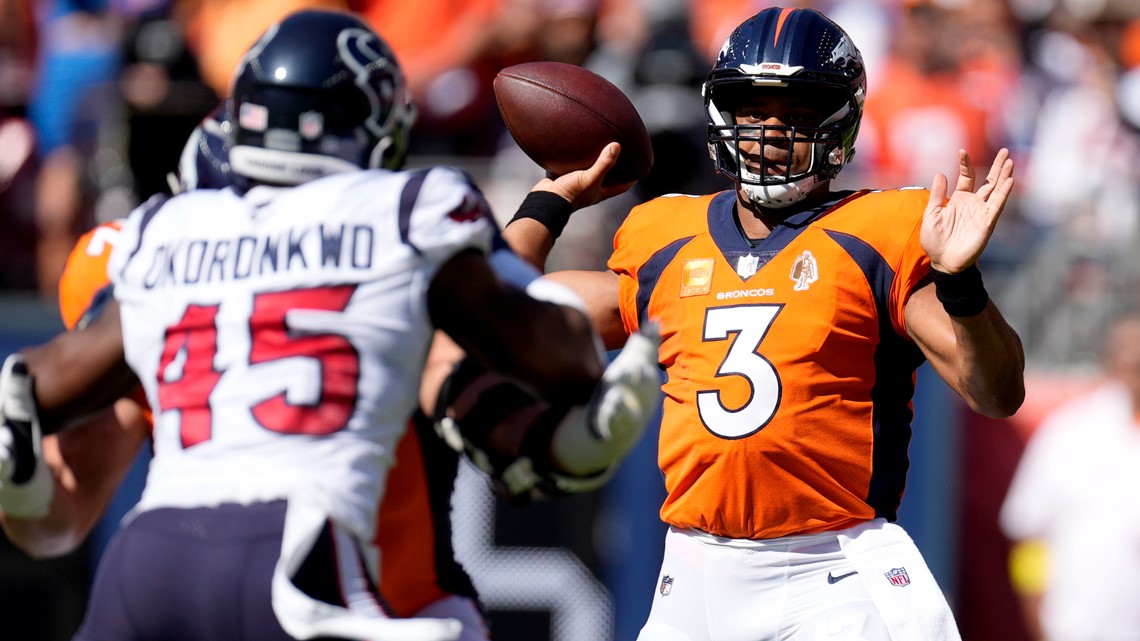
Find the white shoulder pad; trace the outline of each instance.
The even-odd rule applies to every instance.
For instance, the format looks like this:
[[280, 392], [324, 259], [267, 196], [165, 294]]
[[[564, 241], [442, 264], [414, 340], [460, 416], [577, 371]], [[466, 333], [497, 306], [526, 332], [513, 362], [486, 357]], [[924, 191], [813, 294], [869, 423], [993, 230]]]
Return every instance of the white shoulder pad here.
[[466, 248], [476, 248], [489, 256], [498, 232], [489, 204], [464, 173], [448, 167], [437, 167], [432, 169], [410, 172], [400, 199], [400, 213], [402, 221], [407, 216], [407, 241], [419, 252], [429, 256], [440, 254], [448, 257]]

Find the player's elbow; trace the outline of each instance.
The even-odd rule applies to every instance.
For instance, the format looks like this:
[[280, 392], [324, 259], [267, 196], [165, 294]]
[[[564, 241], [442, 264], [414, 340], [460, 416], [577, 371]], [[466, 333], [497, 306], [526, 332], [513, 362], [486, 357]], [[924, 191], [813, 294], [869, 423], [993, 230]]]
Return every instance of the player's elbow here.
[[986, 417], [998, 419], [1007, 418], [1016, 413], [1023, 403], [1025, 398], [1025, 389], [1023, 376], [1019, 375], [1009, 377], [997, 384], [988, 385], [981, 393], [967, 394], [964, 398], [973, 411]]
[[969, 367], [961, 367], [957, 386], [963, 397], [975, 412], [991, 418], [1007, 418], [1017, 412], [1023, 403], [1026, 395], [1024, 379], [1025, 360], [1019, 339], [1011, 332], [1013, 339], [1005, 349], [994, 349], [988, 352], [989, 357]]

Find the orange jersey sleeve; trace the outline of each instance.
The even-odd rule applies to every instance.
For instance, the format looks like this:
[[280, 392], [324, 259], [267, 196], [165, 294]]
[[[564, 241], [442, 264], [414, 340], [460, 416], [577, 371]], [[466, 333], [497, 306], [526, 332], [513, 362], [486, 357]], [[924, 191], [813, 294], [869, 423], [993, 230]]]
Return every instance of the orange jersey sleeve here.
[[121, 221], [112, 221], [97, 226], [84, 234], [76, 243], [69, 255], [59, 282], [59, 306], [62, 319], [68, 330], [74, 329], [91, 304], [96, 294], [102, 289], [110, 284], [107, 268], [112, 248], [121, 228]]
[[661, 323], [660, 359], [667, 375], [658, 455], [668, 494], [660, 515], [671, 526], [697, 528], [720, 536], [757, 539], [838, 529], [876, 516], [894, 519], [905, 481], [915, 370], [924, 358], [906, 334], [903, 312], [907, 298], [928, 277], [929, 263], [918, 244], [918, 229], [928, 193], [922, 190], [848, 194], [822, 207], [792, 216], [761, 242], [745, 239], [735, 219], [733, 191], [700, 198], [668, 195], [635, 208], [617, 235], [610, 268], [619, 274], [621, 314], [631, 332], [647, 317]]

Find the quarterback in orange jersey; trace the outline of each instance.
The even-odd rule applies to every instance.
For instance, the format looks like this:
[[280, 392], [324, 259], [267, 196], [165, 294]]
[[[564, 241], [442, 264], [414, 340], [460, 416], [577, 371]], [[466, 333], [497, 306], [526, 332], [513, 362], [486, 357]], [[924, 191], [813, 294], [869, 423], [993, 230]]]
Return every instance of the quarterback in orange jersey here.
[[[925, 361], [978, 413], [1002, 418], [1015, 412], [1025, 397], [1021, 341], [989, 299], [976, 266], [1011, 192], [1013, 164], [1003, 149], [979, 187], [968, 155], [959, 152], [959, 175], [951, 191], [946, 176], [936, 174], [929, 189], [835, 192], [830, 182], [853, 156], [867, 84], [861, 54], [841, 27], [815, 10], [774, 7], [747, 19], [729, 36], [703, 87], [710, 156], [736, 188], [707, 196], [666, 195], [634, 208], [616, 235], [608, 272], [552, 272], [588, 300], [592, 318], [611, 348], [650, 320], [661, 328], [660, 364], [666, 375], [658, 459], [668, 493], [659, 515], [670, 526], [652, 611], [640, 641], [677, 641], [858, 639], [903, 641], [959, 639], [954, 616], [919, 551], [894, 520], [905, 487], [916, 368]], [[563, 202], [516, 217], [504, 232], [516, 249], [540, 265], [571, 210]]]

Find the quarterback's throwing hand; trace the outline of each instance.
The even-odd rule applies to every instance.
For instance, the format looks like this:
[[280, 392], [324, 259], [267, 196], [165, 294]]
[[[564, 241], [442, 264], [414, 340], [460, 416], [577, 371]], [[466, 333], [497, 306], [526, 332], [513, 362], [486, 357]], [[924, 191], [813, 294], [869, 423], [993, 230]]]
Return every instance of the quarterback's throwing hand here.
[[958, 273], [976, 263], [986, 246], [1013, 188], [1013, 162], [1007, 149], [1003, 148], [998, 153], [983, 184], [975, 191], [975, 174], [970, 158], [964, 150], [959, 150], [959, 173], [954, 191], [947, 197], [948, 181], [942, 173], [936, 174], [931, 185], [929, 199], [923, 218], [920, 240], [923, 248], [931, 260], [932, 268], [947, 273]]

